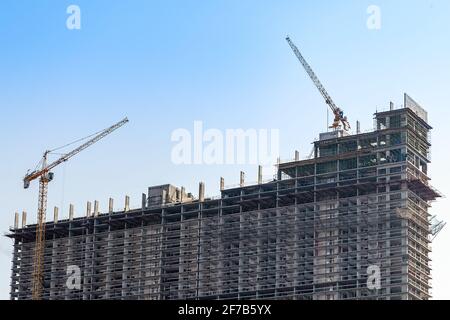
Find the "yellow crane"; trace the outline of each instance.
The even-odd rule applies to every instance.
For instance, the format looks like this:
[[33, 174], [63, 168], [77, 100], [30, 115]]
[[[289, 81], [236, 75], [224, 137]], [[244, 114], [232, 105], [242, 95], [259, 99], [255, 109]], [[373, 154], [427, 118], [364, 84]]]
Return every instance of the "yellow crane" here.
[[75, 141], [74, 143], [91, 137], [93, 137], [86, 142], [75, 149], [63, 155], [57, 160], [49, 164], [48, 163], [48, 155], [57, 149], [50, 151], [46, 150], [40, 163], [41, 167], [26, 175], [23, 179], [25, 190], [30, 186], [30, 182], [39, 178], [39, 188], [38, 209], [36, 231], [36, 238], [33, 264], [32, 293], [32, 300], [39, 300], [42, 298], [43, 282], [43, 264], [45, 244], [45, 226], [47, 202], [48, 183], [53, 180], [54, 174], [50, 171], [60, 164], [67, 161], [72, 157], [108, 135], [125, 124], [129, 121], [127, 117], [115, 124], [110, 127], [83, 139]]

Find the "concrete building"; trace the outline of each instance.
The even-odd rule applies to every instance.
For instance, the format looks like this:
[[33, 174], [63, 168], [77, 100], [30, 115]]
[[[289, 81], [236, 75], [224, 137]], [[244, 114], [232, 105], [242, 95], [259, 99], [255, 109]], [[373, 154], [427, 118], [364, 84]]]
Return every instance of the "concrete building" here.
[[[120, 211], [108, 213], [87, 213], [85, 217], [73, 218], [73, 206], [68, 219], [58, 219], [56, 211], [54, 221], [46, 224], [44, 299], [300, 299], [304, 300], [337, 299], [430, 299], [430, 219], [428, 211], [431, 202], [441, 195], [431, 187], [427, 174], [430, 161], [430, 129], [426, 112], [406, 94], [403, 108], [375, 113], [375, 131], [354, 134], [338, 131], [322, 134], [314, 144], [314, 151], [310, 159], [300, 160], [297, 153], [293, 161], [279, 163], [277, 175], [271, 182], [263, 182], [259, 175], [257, 185], [246, 185], [242, 173], [239, 187], [226, 189], [221, 178], [221, 196], [216, 198], [204, 198], [204, 185], [200, 183], [198, 199], [171, 185], [149, 188], [148, 195], [143, 195], [142, 208], [130, 210], [129, 203]], [[35, 225], [19, 225], [17, 213], [15, 226], [8, 235], [14, 240], [11, 285], [11, 299], [30, 299], [35, 231]]]

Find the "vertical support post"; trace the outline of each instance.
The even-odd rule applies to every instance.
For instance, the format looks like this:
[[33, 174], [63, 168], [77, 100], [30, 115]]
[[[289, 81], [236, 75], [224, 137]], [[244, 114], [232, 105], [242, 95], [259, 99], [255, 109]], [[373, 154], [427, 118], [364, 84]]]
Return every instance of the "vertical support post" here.
[[71, 204], [69, 206], [69, 221], [72, 221], [74, 217], [74, 206], [75, 205]]
[[224, 179], [222, 176], [220, 179], [220, 191], [223, 191], [225, 188], [225, 184]]
[[298, 150], [296, 150], [295, 153], [295, 161], [299, 161], [300, 159], [300, 155]]
[[53, 219], [55, 224], [59, 222], [58, 221], [59, 208], [55, 206], [54, 209], [54, 219]]
[[240, 187], [244, 187], [245, 183], [245, 174], [242, 170], [240, 173]]
[[199, 200], [200, 202], [204, 202], [205, 190], [205, 184], [202, 182], [200, 182], [199, 185]]
[[144, 209], [148, 206], [146, 204], [147, 200], [147, 197], [145, 193], [142, 193], [142, 209]]
[[27, 224], [27, 213], [28, 212], [24, 211], [22, 213], [22, 228], [25, 228]]
[[125, 204], [124, 211], [127, 212], [130, 210], [130, 200], [129, 196], [125, 196]]
[[99, 214], [99, 203], [96, 199], [94, 202], [94, 215], [96, 218]]
[[390, 105], [390, 111], [394, 110], [394, 104], [391, 100]]
[[114, 202], [113, 198], [109, 198], [109, 207], [108, 211], [109, 213], [113, 213], [114, 203]]
[[92, 202], [88, 201], [86, 207], [86, 217], [90, 217], [92, 213], [91, 203]]
[[262, 167], [260, 164], [258, 167], [258, 184], [262, 184]]
[[19, 213], [17, 212], [15, 212], [14, 223], [14, 229], [18, 229], [19, 223]]
[[167, 197], [168, 199], [167, 193], [168, 192], [164, 189], [163, 188], [161, 195], [161, 204], [163, 205], [167, 203]]
[[183, 203], [184, 199], [185, 191], [185, 187], [181, 187], [181, 189], [180, 202]]
[[361, 133], [360, 126], [360, 121], [357, 121], [357, 134], [360, 134]]

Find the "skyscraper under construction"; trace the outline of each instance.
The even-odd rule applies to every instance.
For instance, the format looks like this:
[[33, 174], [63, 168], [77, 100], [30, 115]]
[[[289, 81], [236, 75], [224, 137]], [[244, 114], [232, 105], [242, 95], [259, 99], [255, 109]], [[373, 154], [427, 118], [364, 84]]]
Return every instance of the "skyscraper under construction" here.
[[[74, 217], [72, 206], [67, 219], [59, 219], [56, 210], [53, 222], [46, 222], [42, 299], [297, 299], [301, 300], [368, 299], [429, 299], [431, 275], [429, 253], [432, 232], [428, 210], [430, 202], [441, 196], [430, 184], [428, 169], [430, 161], [430, 127], [426, 111], [405, 94], [403, 107], [375, 113], [373, 132], [351, 134], [340, 130], [323, 133], [314, 144], [314, 151], [308, 159], [301, 160], [297, 155], [293, 161], [278, 163], [277, 174], [271, 181], [263, 182], [260, 175], [257, 184], [247, 185], [242, 176], [240, 187], [225, 189], [221, 180], [221, 195], [215, 198], [204, 198], [204, 185], [200, 184], [198, 197], [170, 185], [150, 187], [139, 209], [130, 209], [127, 200], [123, 210], [114, 212], [111, 200], [109, 212], [99, 213], [97, 202], [92, 211], [89, 205], [85, 217]], [[11, 299], [30, 299], [32, 295], [33, 260], [36, 237], [36, 225], [19, 224], [17, 215], [16, 222], [8, 235], [14, 240], [11, 285]]]

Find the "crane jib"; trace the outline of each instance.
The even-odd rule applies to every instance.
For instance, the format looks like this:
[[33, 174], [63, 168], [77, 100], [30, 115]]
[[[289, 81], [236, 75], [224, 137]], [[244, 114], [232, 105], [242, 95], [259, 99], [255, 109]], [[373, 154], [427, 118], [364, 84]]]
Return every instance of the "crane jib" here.
[[350, 129], [350, 125], [347, 120], [342, 110], [336, 106], [336, 105], [310, 66], [302, 55], [297, 47], [291, 40], [289, 37], [285, 37], [288, 43], [296, 56], [304, 68], [318, 90], [325, 100], [326, 103], [331, 109], [336, 116], [336, 118], [332, 126], [332, 127], [336, 129], [340, 128], [342, 123], [342, 125], [346, 131]]
[[88, 141], [77, 148], [66, 154], [62, 156], [57, 160], [50, 164], [46, 166], [41, 170], [37, 171], [25, 176], [24, 181], [26, 182], [30, 182], [42, 176], [55, 167], [62, 163], [68, 161], [72, 157], [88, 147], [98, 141], [105, 137], [120, 127], [130, 121], [126, 117], [124, 119], [110, 127], [102, 131], [94, 137]]
[[108, 135], [128, 122], [127, 117], [119, 122], [95, 135], [94, 137], [70, 152], [64, 155], [52, 163], [47, 166], [47, 157], [50, 151], [45, 151], [42, 161], [42, 167], [40, 171], [35, 170], [31, 174], [27, 174], [24, 178], [24, 188], [28, 188], [31, 181], [40, 178], [39, 183], [38, 219], [36, 229], [36, 238], [33, 262], [32, 293], [32, 300], [39, 300], [42, 298], [43, 284], [43, 266], [45, 242], [45, 218], [47, 207], [47, 198], [48, 182], [53, 181], [53, 174], [50, 170], [69, 159]]

